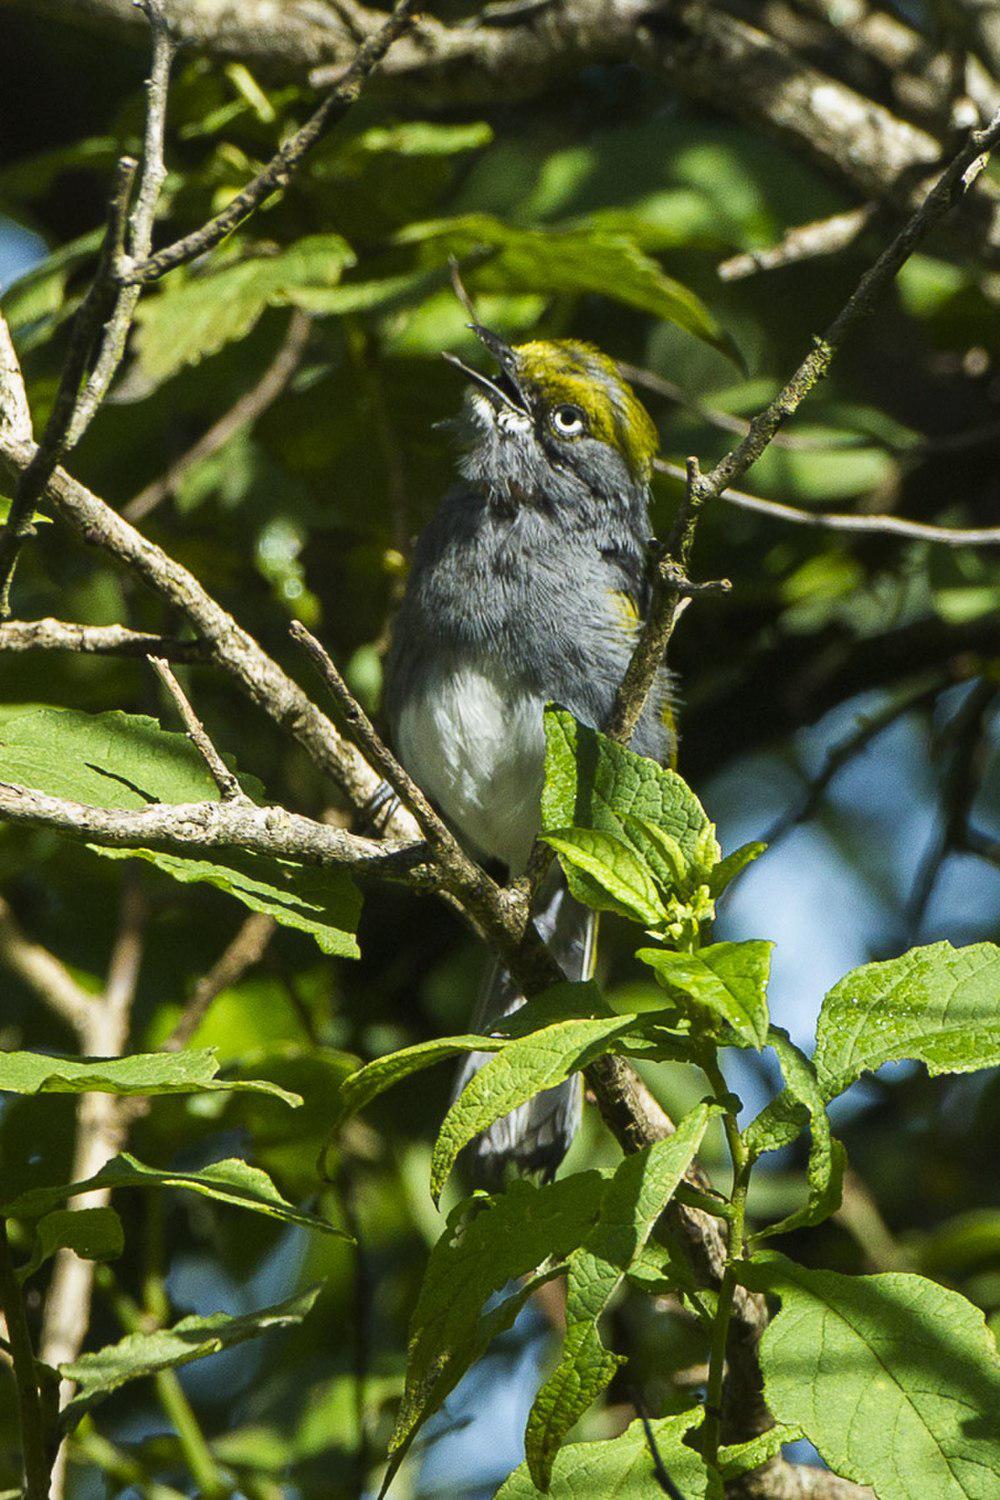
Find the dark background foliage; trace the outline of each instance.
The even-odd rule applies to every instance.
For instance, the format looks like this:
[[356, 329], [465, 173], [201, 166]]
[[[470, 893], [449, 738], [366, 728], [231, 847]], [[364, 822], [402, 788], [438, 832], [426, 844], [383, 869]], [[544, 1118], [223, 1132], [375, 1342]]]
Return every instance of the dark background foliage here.
[[[195, 305], [186, 273], [148, 294], [125, 374], [73, 461], [77, 475], [124, 507], [254, 386], [284, 343], [297, 302], [312, 320], [298, 366], [280, 397], [184, 477], [143, 522], [297, 676], [305, 670], [286, 640], [292, 617], [319, 633], [362, 701], [377, 711], [385, 634], [411, 539], [448, 485], [454, 458], [441, 423], [456, 410], [461, 382], [439, 351], [477, 357], [443, 260], [454, 249], [483, 318], [511, 337], [573, 334], [677, 384], [679, 400], [647, 395], [668, 457], [719, 457], [732, 438], [703, 412], [748, 416], [768, 399], [848, 293], [887, 231], [879, 226], [836, 257], [723, 282], [719, 262], [857, 201], [787, 147], [624, 66], [591, 69], [531, 103], [417, 113], [374, 90], [311, 157], [292, 187], [219, 251], [216, 263], [277, 257], [307, 236], [343, 234], [356, 258], [342, 285], [400, 280], [376, 309], [336, 310], [332, 246], [259, 305], [244, 285]], [[997, 553], [790, 526], [717, 503], [703, 519], [694, 563], [700, 578], [730, 577], [734, 589], [693, 604], [671, 646], [681, 705], [681, 770], [718, 822], [724, 849], [782, 824], [777, 846], [749, 873], [725, 913], [721, 935], [777, 937], [772, 1012], [800, 1041], [808, 1038], [824, 988], [850, 966], [924, 940], [997, 938], [999, 875]], [[442, 1225], [426, 1193], [426, 1161], [450, 1088], [446, 1068], [383, 1098], [348, 1137], [323, 1209], [361, 1232], [361, 1251], [203, 1202], [121, 1196], [129, 1248], [112, 1277], [140, 1303], [162, 1284], [175, 1312], [247, 1309], [327, 1277], [319, 1305], [303, 1327], [192, 1367], [182, 1382], [218, 1462], [254, 1497], [356, 1495], [383, 1447], [424, 1255]], [[194, 1039], [246, 1071], [305, 1091], [308, 1106], [292, 1116], [268, 1099], [158, 1100], [131, 1133], [143, 1161], [187, 1166], [238, 1153], [268, 1168], [289, 1198], [309, 1200], [343, 1062], [465, 1027], [481, 960], [476, 943], [443, 906], [374, 884], [366, 893], [359, 962], [325, 959], [307, 938], [281, 929], [256, 965], [216, 1000]], [[747, 480], [753, 492], [813, 510], [890, 511], [951, 526], [1000, 523], [1000, 323], [996, 279], [942, 236], [917, 257], [793, 424], [793, 445], [772, 447]], [[44, 415], [88, 263], [82, 253], [19, 281], [45, 253], [92, 235], [103, 216], [110, 166], [141, 128], [144, 51], [123, 39], [4, 12], [0, 268], [36, 414]], [[839, 1217], [800, 1240], [800, 1256], [842, 1269], [913, 1267], [942, 1278], [993, 1313], [1000, 1305], [1000, 1197], [995, 1162], [1000, 1092], [992, 1075], [930, 1083], [921, 1069], [898, 1068], [851, 1090], [837, 1122], [855, 1167]], [[131, 1047], [155, 1048], [246, 916], [222, 893], [94, 857], [52, 835], [0, 827], [0, 888], [20, 926], [95, 990], [104, 980], [125, 880], [137, 879], [149, 908]], [[233, 192], [310, 105], [306, 86], [182, 52], [171, 96], [164, 239], [198, 224]], [[482, 222], [417, 239], [410, 225], [473, 213], [518, 230], [576, 224], [627, 239], [701, 296], [741, 350], [745, 369], [643, 308], [561, 284], [525, 250], [484, 257]], [[487, 1494], [517, 1459], [518, 1432], [557, 1302], [542, 1301], [453, 1400], [435, 1442], [403, 1472], [400, 1494]], [[28, 547], [17, 578], [17, 614], [169, 630], [160, 604], [53, 524]], [[133, 1493], [114, 1453], [133, 1455], [140, 1494], [157, 1480], [184, 1486], [185, 1459], [148, 1382], [123, 1390], [97, 1416], [107, 1451], [86, 1431], [75, 1449], [70, 1494]], [[0, 710], [27, 702], [150, 713], [178, 727], [142, 662], [28, 654], [0, 657]], [[184, 679], [216, 742], [288, 805], [321, 814], [329, 790], [214, 673], [192, 667]], [[584, 1434], [614, 1432], [631, 1386], [654, 1407], [705, 1352], [687, 1323], [626, 1298], [615, 1313], [632, 1366]], [[0, 1115], [0, 1171], [6, 1184], [65, 1180], [72, 1156], [72, 1099], [5, 1100]], [[0, 1045], [68, 1051], [69, 1034], [10, 969], [0, 969]], [[847, 760], [822, 797], [808, 799], [829, 750], [883, 712], [888, 726]], [[600, 966], [612, 993], [645, 986], [608, 923]], [[758, 1213], [777, 1212], [794, 1197], [803, 1163], [790, 1155], [759, 1189]], [[700, 1089], [682, 1067], [661, 1066], [650, 1078], [675, 1117]], [[0, 1488], [16, 1483], [11, 1389], [0, 1383]], [[110, 1274], [97, 1288], [91, 1345], [119, 1334]], [[774, 1084], [741, 1057], [732, 1084], [756, 1105]], [[572, 1158], [615, 1159], [597, 1121], [589, 1120]], [[656, 481], [656, 530], [667, 529], [679, 491]]]

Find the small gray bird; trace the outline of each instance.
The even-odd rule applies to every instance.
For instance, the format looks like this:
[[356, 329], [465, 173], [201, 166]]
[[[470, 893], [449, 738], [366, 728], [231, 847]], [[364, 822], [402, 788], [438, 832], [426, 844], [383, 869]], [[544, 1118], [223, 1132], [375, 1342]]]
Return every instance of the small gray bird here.
[[[600, 727], [607, 721], [647, 606], [646, 559], [650, 535], [649, 482], [658, 441], [655, 426], [612, 360], [589, 344], [573, 340], [510, 345], [477, 324], [474, 330], [498, 363], [495, 379], [461, 365], [471, 380], [456, 427], [461, 444], [460, 479], [420, 536], [387, 659], [386, 710], [398, 756], [474, 855], [501, 861], [513, 876], [523, 872], [539, 827], [544, 754], [543, 708], [554, 700], [587, 726]], [[581, 1084], [576, 1077], [535, 1097], [492, 1126], [473, 1145], [476, 1179], [487, 1187], [500, 1183], [508, 1170], [552, 1176], [573, 1138], [581, 1114]], [[542, 889], [535, 923], [570, 980], [590, 977], [594, 960], [595, 915], [572, 899], [556, 871]], [[662, 761], [673, 753], [668, 677], [664, 671], [634, 735], [633, 749]], [[483, 985], [472, 1024], [479, 1030], [524, 1002], [510, 976], [495, 964]], [[458, 1077], [457, 1092], [488, 1057], [472, 1053]]]

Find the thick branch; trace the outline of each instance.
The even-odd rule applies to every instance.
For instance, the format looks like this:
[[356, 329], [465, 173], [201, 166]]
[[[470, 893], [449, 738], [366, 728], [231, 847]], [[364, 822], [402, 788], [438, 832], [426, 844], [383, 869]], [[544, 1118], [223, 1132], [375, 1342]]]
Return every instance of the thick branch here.
[[210, 802], [183, 804], [154, 804], [138, 810], [102, 809], [51, 796], [25, 787], [0, 781], [0, 820], [52, 828], [101, 845], [123, 848], [156, 848], [185, 855], [217, 849], [250, 851], [322, 866], [347, 866], [360, 872], [388, 874], [409, 870], [427, 854], [420, 842], [371, 840], [277, 807], [260, 807], [233, 802]]

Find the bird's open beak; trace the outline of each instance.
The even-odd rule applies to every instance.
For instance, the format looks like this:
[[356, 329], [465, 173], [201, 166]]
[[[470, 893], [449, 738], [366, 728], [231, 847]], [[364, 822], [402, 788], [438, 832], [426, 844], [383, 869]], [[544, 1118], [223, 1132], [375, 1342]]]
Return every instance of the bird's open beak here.
[[522, 414], [528, 413], [528, 404], [517, 373], [517, 360], [513, 349], [495, 333], [479, 324], [470, 324], [469, 327], [485, 345], [497, 362], [500, 372], [499, 380], [491, 379], [449, 352], [442, 353], [444, 358], [508, 407]]

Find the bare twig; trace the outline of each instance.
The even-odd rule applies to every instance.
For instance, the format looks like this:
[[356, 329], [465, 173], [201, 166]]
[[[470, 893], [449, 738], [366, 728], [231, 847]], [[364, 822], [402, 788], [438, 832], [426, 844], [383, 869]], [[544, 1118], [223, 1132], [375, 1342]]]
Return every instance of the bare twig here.
[[153, 60], [149, 82], [143, 162], [134, 209], [129, 219], [129, 205], [139, 163], [125, 156], [117, 164], [109, 205], [107, 226], [95, 277], [75, 317], [52, 411], [32, 462], [20, 476], [6, 522], [0, 531], [0, 622], [10, 616], [10, 587], [21, 547], [31, 532], [35, 510], [53, 471], [79, 441], [103, 399], [123, 353], [138, 294], [121, 284], [121, 271], [128, 251], [130, 259], [148, 254], [156, 205], [165, 172], [162, 155], [167, 89], [172, 49], [160, 0], [141, 0], [140, 6], [152, 29]]
[[225, 209], [204, 225], [153, 255], [139, 260], [123, 273], [123, 285], [149, 284], [175, 268], [200, 256], [218, 244], [273, 194], [286, 186], [302, 160], [326, 131], [344, 115], [358, 98], [369, 76], [396, 39], [411, 26], [416, 0], [399, 0], [392, 14], [379, 29], [362, 43], [351, 66], [304, 125], [284, 144], [255, 178], [231, 200]]
[[868, 202], [856, 208], [791, 228], [773, 245], [732, 256], [718, 265], [717, 273], [722, 281], [736, 281], [763, 272], [836, 254], [855, 244], [882, 208], [878, 202]]
[[183, 1011], [162, 1046], [165, 1051], [180, 1051], [194, 1034], [214, 1000], [221, 992], [234, 986], [248, 970], [261, 960], [276, 930], [275, 920], [265, 913], [253, 912], [245, 918], [231, 941], [212, 967], [197, 983]]
[[242, 789], [236, 776], [228, 767], [195, 713], [191, 704], [180, 684], [166, 661], [150, 655], [149, 663], [173, 701], [184, 724], [186, 734], [206, 765], [224, 801], [253, 805], [252, 800]]
[[701, 474], [696, 458], [687, 459], [686, 490], [671, 536], [654, 561], [653, 594], [649, 612], [619, 691], [607, 732], [627, 743], [635, 729], [660, 666], [673, 629], [681, 592], [663, 573], [663, 560], [670, 559], [686, 573], [698, 517], [705, 502], [718, 498], [758, 460], [786, 420], [826, 374], [838, 349], [857, 323], [870, 313], [888, 285], [928, 232], [968, 190], [985, 168], [990, 149], [1000, 137], [1000, 112], [986, 129], [973, 132], [909, 220], [860, 280], [858, 286], [788, 382], [769, 405], [752, 419], [746, 436], [706, 474]]
[[11, 438], [18, 442], [31, 442], [33, 437], [32, 421], [24, 383], [17, 357], [6, 321], [0, 312], [0, 437]]
[[21, 928], [5, 899], [0, 895], [0, 963], [25, 984], [37, 998], [78, 1033], [95, 1001], [95, 997], [81, 987], [61, 962], [45, 948], [28, 938]]
[[[953, 528], [915, 521], [886, 514], [862, 514], [810, 511], [727, 487], [714, 497], [737, 508], [768, 516], [786, 523], [851, 534], [880, 534], [925, 541], [950, 547], [1000, 545], [1000, 527]], [[682, 480], [686, 475], [679, 465], [659, 459], [654, 462], [657, 471]]]
[[294, 309], [290, 317], [286, 334], [274, 358], [255, 385], [241, 396], [191, 447], [174, 462], [163, 476], [150, 483], [123, 506], [121, 513], [131, 522], [140, 522], [175, 493], [184, 477], [190, 470], [219, 451], [241, 430], [254, 424], [284, 391], [301, 363], [311, 328], [311, 318], [299, 309]]
[[388, 875], [412, 869], [426, 856], [426, 847], [420, 842], [367, 839], [278, 807], [261, 807], [233, 802], [208, 802], [185, 804], [153, 804], [137, 810], [102, 809], [47, 795], [26, 787], [0, 782], [0, 819], [33, 826], [44, 826], [109, 847], [128, 848], [155, 847], [182, 854], [215, 849], [239, 849], [326, 866], [350, 866], [361, 871]]
[[157, 656], [175, 662], [183, 663], [204, 660], [206, 655], [204, 643], [195, 639], [187, 641], [128, 629], [118, 625], [93, 626], [45, 618], [35, 621], [10, 621], [0, 625], [0, 652], [22, 653], [34, 650], [64, 651], [86, 654], [137, 657]]
[[786, 812], [773, 824], [763, 838], [770, 848], [796, 827], [809, 819], [819, 807], [828, 788], [841, 769], [870, 746], [872, 742], [905, 716], [931, 706], [950, 681], [948, 677], [941, 676], [893, 700], [874, 712], [860, 716], [855, 729], [830, 748], [820, 772], [808, 783], [806, 793], [799, 806]]

